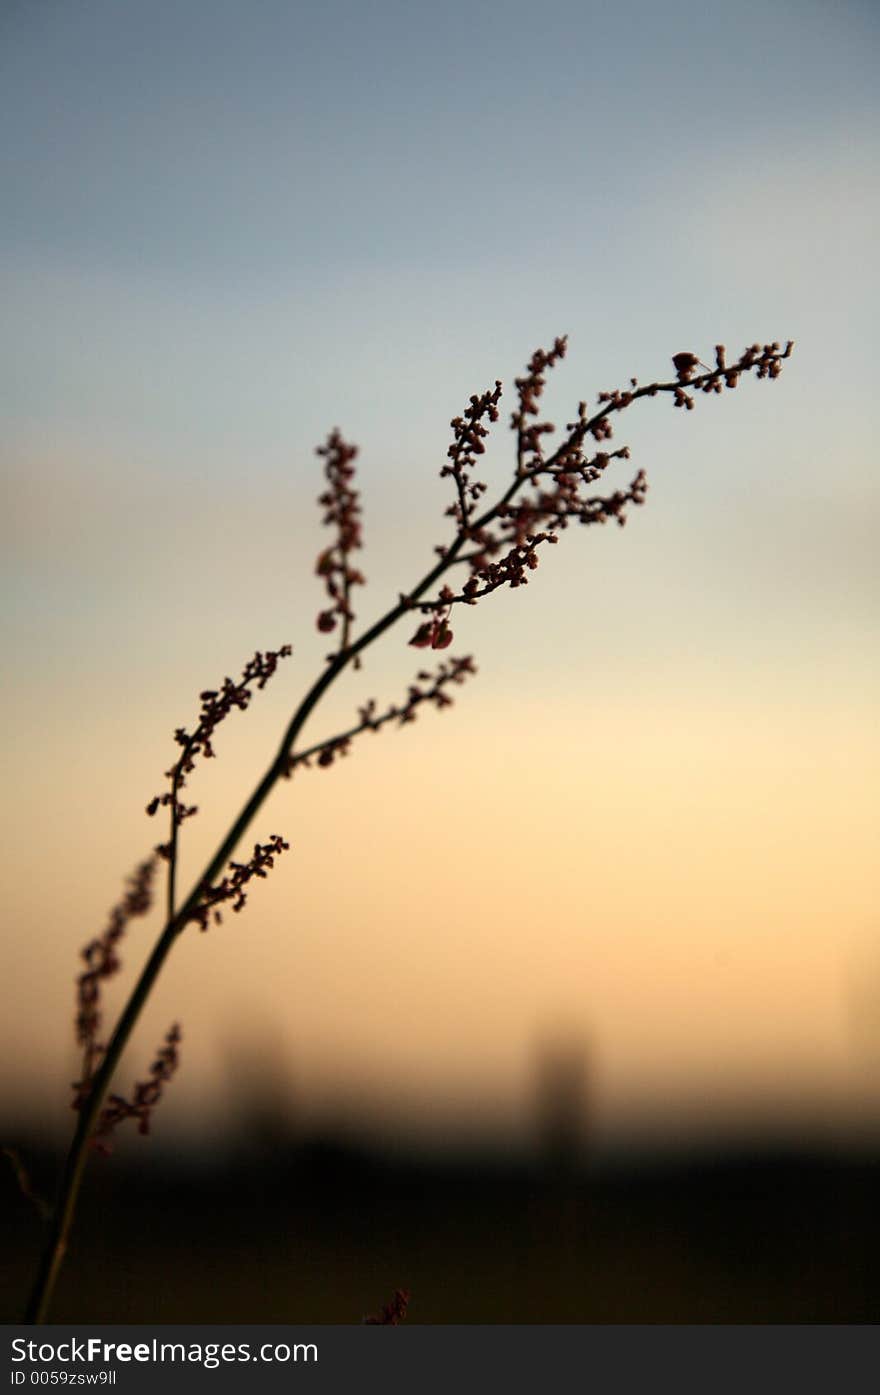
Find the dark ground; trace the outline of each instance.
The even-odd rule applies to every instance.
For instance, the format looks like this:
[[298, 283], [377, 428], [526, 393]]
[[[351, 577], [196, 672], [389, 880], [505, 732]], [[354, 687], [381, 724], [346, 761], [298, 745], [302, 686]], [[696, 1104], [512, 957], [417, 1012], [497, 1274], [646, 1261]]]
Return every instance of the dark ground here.
[[[58, 1322], [280, 1322], [357, 1323], [400, 1287], [411, 1290], [410, 1322], [422, 1323], [871, 1323], [880, 1320], [880, 1160], [766, 1148], [661, 1160], [631, 1155], [615, 1163], [578, 1168], [474, 1156], [394, 1157], [330, 1139], [240, 1149], [234, 1158], [169, 1163], [146, 1140], [131, 1139], [118, 1157], [92, 1160], [52, 1319]], [[0, 1178], [3, 1259], [0, 1298], [4, 1322], [17, 1321], [40, 1245], [41, 1223], [5, 1166]], [[36, 1182], [48, 1188], [58, 1160], [24, 1148]]]

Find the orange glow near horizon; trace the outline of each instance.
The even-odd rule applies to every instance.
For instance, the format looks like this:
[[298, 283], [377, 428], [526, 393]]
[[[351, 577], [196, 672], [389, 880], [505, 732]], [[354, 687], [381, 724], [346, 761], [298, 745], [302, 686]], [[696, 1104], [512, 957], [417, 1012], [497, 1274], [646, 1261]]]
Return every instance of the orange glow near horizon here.
[[[859, 1124], [874, 1108], [850, 1020], [853, 965], [871, 947], [871, 841], [864, 741], [871, 714], [727, 701], [622, 702], [585, 709], [574, 697], [481, 705], [478, 678], [450, 714], [427, 713], [412, 730], [361, 738], [348, 758], [330, 771], [308, 770], [277, 791], [252, 834], [282, 831], [294, 845], [266, 882], [255, 885], [246, 911], [207, 933], [188, 931], [165, 974], [126, 1064], [132, 1074], [174, 1018], [184, 1023], [183, 1066], [166, 1103], [170, 1122], [218, 1113], [253, 1058], [288, 1082], [294, 1115], [335, 1108], [391, 1120], [418, 1133], [481, 1118], [518, 1131], [527, 1124], [535, 1052], [548, 1031], [582, 1043], [589, 1059], [596, 1128], [610, 1132], [639, 1119], [660, 1130], [801, 1112], [830, 1124]], [[74, 955], [117, 895], [126, 850], [156, 826], [129, 816], [111, 769], [102, 768], [100, 724], [80, 735], [83, 781], [114, 803], [110, 825], [86, 796], [49, 809], [38, 784], [23, 790], [18, 818], [60, 848], [56, 876], [46, 877], [39, 838], [22, 847], [6, 897], [19, 932], [11, 948], [17, 991], [6, 1016], [11, 1041], [29, 1042], [28, 1052], [4, 1051], [5, 1097], [57, 1098], [73, 1066], [70, 1033]], [[208, 809], [184, 831], [204, 856], [255, 768], [244, 728], [259, 721], [256, 707], [219, 741], [220, 759], [193, 779]], [[150, 943], [145, 925], [134, 922], [124, 947], [126, 970], [132, 972]], [[134, 708], [127, 717], [142, 729], [151, 713]]]

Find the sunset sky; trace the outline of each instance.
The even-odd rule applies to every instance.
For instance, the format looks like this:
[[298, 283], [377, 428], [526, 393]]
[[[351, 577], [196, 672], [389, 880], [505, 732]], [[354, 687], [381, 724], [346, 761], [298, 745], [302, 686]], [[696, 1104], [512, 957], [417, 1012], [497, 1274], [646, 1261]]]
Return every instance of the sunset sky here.
[[[503, 591], [455, 615], [453, 654], [474, 653], [479, 672], [449, 711], [361, 741], [347, 761], [278, 788], [248, 839], [282, 833], [293, 846], [238, 919], [179, 943], [124, 1063], [120, 1085], [138, 1077], [171, 1020], [184, 1024], [183, 1064], [161, 1112], [196, 1136], [220, 1126], [229, 1096], [259, 1069], [282, 1070], [281, 1090], [299, 1118], [352, 1113], [415, 1135], [482, 1126], [520, 1132], [528, 1126], [536, 1051], [549, 1039], [580, 1043], [590, 1059], [596, 1128], [606, 1137], [639, 1126], [667, 1137], [740, 1119], [846, 1130], [880, 1116], [880, 924], [877, 913], [877, 442], [878, 12], [870, 3], [423, 4], [41, 1], [4, 6], [0, 24], [2, 387], [5, 802], [0, 1089], [8, 1112], [67, 1124], [76, 953], [103, 926], [127, 875], [162, 833], [142, 812], [174, 756], [173, 730], [194, 720], [200, 690], [238, 672], [253, 650], [293, 643], [295, 653], [245, 715], [232, 714], [190, 788], [201, 813], [183, 830], [187, 888], [274, 751], [287, 715], [322, 665], [328, 639], [317, 634], [320, 464], [313, 451], [335, 424], [358, 445], [365, 542], [358, 622], [370, 622], [423, 574], [448, 531], [449, 482], [439, 480], [453, 415], [499, 377], [506, 389], [485, 476], [500, 493], [512, 464], [512, 383], [534, 348], [567, 332], [570, 351], [549, 385], [546, 412], [561, 427], [601, 390], [671, 376], [671, 354], [793, 338], [797, 348], [777, 383], [753, 381], [680, 413], [665, 399], [636, 404], [615, 431], [650, 477], [649, 500], [624, 529], [569, 530], [522, 591]], [[332, 693], [307, 730], [312, 741], [346, 726], [363, 699], [397, 700], [424, 659], [396, 629]], [[123, 952], [127, 984], [161, 924], [134, 922]]]

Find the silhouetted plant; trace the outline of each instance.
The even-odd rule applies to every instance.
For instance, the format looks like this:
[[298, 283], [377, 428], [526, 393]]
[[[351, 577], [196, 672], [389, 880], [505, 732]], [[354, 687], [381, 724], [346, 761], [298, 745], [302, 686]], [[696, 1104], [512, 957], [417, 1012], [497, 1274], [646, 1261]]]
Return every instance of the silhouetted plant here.
[[[77, 980], [76, 1039], [83, 1052], [82, 1076], [73, 1089], [78, 1120], [51, 1218], [51, 1230], [27, 1313], [27, 1321], [44, 1321], [64, 1254], [89, 1147], [108, 1152], [112, 1131], [128, 1117], [136, 1120], [141, 1134], [149, 1131], [151, 1115], [178, 1064], [180, 1026], [170, 1028], [145, 1080], [135, 1086], [131, 1099], [109, 1091], [123, 1051], [173, 944], [191, 922], [206, 931], [227, 902], [236, 913], [244, 907], [249, 882], [264, 878], [288, 843], [275, 833], [242, 863], [229, 860], [275, 784], [313, 763], [325, 768], [347, 753], [359, 734], [414, 721], [421, 706], [449, 707], [453, 689], [476, 672], [471, 656], [447, 659], [432, 670], [420, 670], [404, 699], [381, 710], [374, 699], [364, 704], [351, 728], [300, 750], [297, 745], [302, 729], [335, 679], [396, 622], [417, 615], [418, 624], [408, 643], [419, 649], [446, 650], [453, 641], [452, 616], [456, 606], [473, 606], [500, 588], [526, 585], [545, 545], [555, 545], [569, 525], [625, 524], [629, 507], [643, 505], [648, 484], [640, 469], [626, 487], [605, 494], [593, 491], [615, 461], [629, 459], [629, 448], [604, 449], [613, 436], [613, 417], [644, 397], [669, 396], [677, 408], [693, 409], [697, 393], [710, 395], [733, 389], [744, 374], [776, 379], [794, 344], [754, 344], [728, 365], [723, 346], [716, 346], [714, 369], [687, 351], [673, 355], [674, 379], [600, 393], [594, 412], [582, 401], [554, 450], [549, 447], [556, 428], [539, 415], [548, 372], [566, 355], [567, 339], [558, 337], [549, 351], [537, 350], [516, 385], [516, 403], [511, 418], [517, 451], [510, 481], [493, 504], [485, 505], [487, 485], [473, 475], [491, 425], [498, 421], [501, 384], [471, 398], [463, 413], [452, 420], [453, 439], [440, 475], [453, 481], [452, 540], [439, 547], [429, 571], [377, 620], [355, 638], [352, 589], [365, 583], [351, 556], [362, 547], [360, 498], [354, 486], [356, 449], [335, 429], [320, 450], [327, 485], [319, 500], [334, 540], [318, 556], [316, 568], [330, 602], [316, 617], [319, 632], [338, 635], [337, 647], [291, 717], [276, 754], [188, 895], [178, 903], [176, 883], [181, 826], [198, 811], [181, 797], [198, 758], [213, 758], [215, 730], [233, 709], [244, 710], [292, 651], [290, 645], [253, 655], [237, 683], [229, 678], [200, 694], [201, 709], [193, 731], [175, 731], [180, 757], [165, 774], [170, 788], [150, 800], [146, 813], [168, 812], [168, 836], [135, 871], [103, 934], [84, 948], [85, 969]], [[167, 874], [165, 923], [108, 1041], [100, 1041], [102, 984], [119, 970], [118, 946], [129, 920], [151, 909], [156, 872], [164, 862]], [[371, 1323], [397, 1323], [405, 1314], [407, 1296], [402, 1289]], [[464, 578], [455, 586], [447, 579], [460, 569]]]

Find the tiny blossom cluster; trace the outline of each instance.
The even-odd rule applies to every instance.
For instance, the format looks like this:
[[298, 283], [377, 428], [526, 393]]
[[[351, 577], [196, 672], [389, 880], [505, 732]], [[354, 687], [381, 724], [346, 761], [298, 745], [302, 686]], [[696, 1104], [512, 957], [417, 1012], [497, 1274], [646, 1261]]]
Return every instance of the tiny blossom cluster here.
[[481, 395], [472, 395], [462, 416], [454, 417], [450, 423], [453, 429], [454, 439], [447, 452], [449, 462], [440, 471], [441, 478], [452, 476], [456, 487], [457, 501], [447, 509], [447, 515], [453, 517], [460, 529], [467, 531], [474, 506], [485, 492], [487, 487], [483, 482], [472, 482], [471, 473], [477, 457], [485, 452], [484, 441], [489, 431], [482, 423], [484, 418], [493, 424], [498, 418], [498, 404], [502, 391], [501, 381], [496, 380], [494, 390], [489, 390]]
[[396, 1289], [389, 1302], [384, 1305], [377, 1314], [370, 1315], [363, 1319], [363, 1325], [398, 1325], [405, 1320], [411, 1296], [408, 1290]]
[[207, 930], [212, 917], [215, 924], [221, 923], [222, 917], [219, 907], [226, 902], [231, 902], [231, 910], [236, 913], [240, 912], [246, 903], [247, 897], [244, 889], [254, 877], [264, 879], [274, 864], [275, 858], [291, 846], [278, 835], [272, 834], [266, 844], [255, 843], [252, 857], [245, 863], [229, 861], [229, 874], [216, 885], [203, 887], [200, 897], [184, 918], [196, 922], [203, 931]]
[[473, 605], [479, 599], [504, 585], [515, 588], [528, 583], [527, 571], [536, 569], [538, 565], [537, 549], [544, 541], [555, 545], [559, 540], [554, 532], [542, 532], [527, 535], [523, 543], [515, 545], [506, 555], [496, 562], [488, 561], [486, 565], [473, 573], [463, 587], [461, 596], [444, 596], [445, 603], [452, 604], [460, 601]]
[[83, 1078], [74, 1088], [79, 1092], [88, 1084], [103, 1054], [103, 1047], [98, 1038], [101, 1022], [100, 995], [102, 982], [117, 973], [121, 966], [116, 949], [129, 921], [135, 917], [146, 915], [152, 906], [154, 878], [158, 863], [155, 853], [139, 865], [129, 879], [124, 897], [110, 912], [107, 926], [103, 933], [89, 942], [81, 952], [87, 968], [77, 978], [77, 1011], [75, 1021], [76, 1042], [84, 1049]]
[[[727, 363], [723, 344], [715, 347], [716, 368], [709, 368], [693, 353], [683, 352], [673, 355], [674, 381], [640, 386], [634, 377], [627, 389], [598, 393], [597, 410], [591, 414], [585, 401], [579, 404], [577, 419], [567, 425], [564, 441], [547, 457], [543, 441], [556, 430], [550, 422], [537, 420], [547, 374], [566, 353], [567, 339], [557, 337], [551, 350], [537, 350], [529, 362], [525, 376], [516, 380], [518, 403], [510, 422], [517, 435], [517, 466], [514, 480], [497, 504], [475, 519], [464, 513], [460, 503], [447, 510], [460, 524], [454, 545], [436, 549], [448, 566], [464, 564], [471, 574], [457, 593], [446, 583], [435, 598], [410, 602], [426, 617], [408, 642], [417, 647], [444, 647], [453, 640], [449, 619], [453, 604], [472, 604], [503, 586], [520, 587], [538, 564], [538, 545], [557, 542], [557, 534], [573, 521], [586, 526], [614, 520], [623, 527], [629, 507], [643, 505], [648, 487], [645, 473], [640, 469], [626, 487], [605, 495], [588, 492], [613, 461], [629, 459], [628, 447], [586, 454], [584, 447], [588, 439], [600, 445], [614, 437], [611, 416], [643, 397], [667, 393], [676, 407], [694, 408], [693, 392], [717, 393], [736, 386], [741, 374], [754, 371], [758, 378], [776, 379], [794, 343], [752, 344], [732, 365]], [[489, 393], [470, 398], [474, 410], [490, 399]], [[495, 420], [500, 386], [490, 396]], [[459, 431], [462, 419], [456, 418], [452, 425]], [[468, 480], [471, 492], [480, 488]], [[455, 473], [446, 466], [441, 474]]]
[[539, 401], [546, 385], [547, 370], [553, 368], [565, 355], [567, 348], [567, 336], [557, 337], [551, 350], [537, 349], [529, 362], [525, 376], [515, 380], [519, 404], [511, 416], [511, 426], [517, 432], [518, 444], [518, 467], [520, 471], [533, 468], [543, 462], [542, 436], [553, 434], [554, 428], [550, 422], [535, 422], [529, 425], [529, 418], [539, 416]]
[[453, 698], [448, 690], [453, 686], [459, 686], [477, 671], [471, 656], [451, 657], [434, 671], [420, 671], [410, 686], [405, 700], [380, 712], [375, 700], [371, 699], [358, 710], [359, 721], [349, 730], [288, 758], [286, 773], [289, 777], [298, 766], [309, 767], [314, 760], [319, 767], [326, 768], [333, 764], [336, 758], [348, 754], [352, 740], [365, 731], [376, 732], [391, 721], [402, 727], [417, 720], [417, 709], [426, 703], [440, 710], [453, 706]]
[[317, 615], [317, 629], [323, 633], [333, 632], [341, 620], [340, 650], [348, 647], [351, 624], [355, 617], [351, 607], [351, 587], [364, 584], [364, 576], [351, 564], [351, 554], [362, 547], [359, 495], [352, 485], [355, 472], [352, 462], [358, 454], [357, 447], [346, 443], [338, 430], [334, 430], [316, 453], [325, 459], [325, 471], [328, 487], [319, 497], [319, 502], [324, 509], [323, 523], [336, 529], [336, 542], [320, 553], [316, 565], [316, 573], [323, 578], [331, 605]]
[[455, 598], [454, 592], [448, 586], [444, 586], [441, 591], [439, 600], [435, 603], [438, 613], [432, 619], [421, 624], [409, 642], [412, 647], [439, 650], [447, 648], [454, 638], [449, 623], [451, 605]]
[[[180, 758], [166, 773], [172, 789], [153, 797], [146, 807], [147, 814], [152, 817], [160, 807], [171, 807], [172, 830], [197, 812], [197, 806], [186, 806], [178, 796], [186, 783], [186, 776], [192, 772], [197, 757], [214, 758], [213, 739], [217, 726], [235, 709], [243, 711], [248, 708], [254, 688], [261, 691], [275, 672], [280, 659], [292, 656], [292, 646], [286, 643], [277, 651], [257, 651], [246, 664], [238, 683], [227, 676], [219, 689], [207, 689], [200, 693], [201, 710], [196, 728], [192, 733], [180, 727], [174, 733], [175, 742], [183, 749]], [[157, 847], [156, 852], [167, 860], [172, 856], [173, 840]]]
[[[543, 522], [550, 522], [555, 530], [564, 530], [572, 521], [582, 525], [603, 524], [613, 517], [621, 527], [625, 524], [627, 504], [642, 505], [647, 491], [647, 479], [644, 471], [639, 470], [626, 489], [614, 491], [611, 495], [585, 495], [580, 490], [580, 483], [589, 484], [600, 478], [613, 459], [629, 459], [629, 448], [623, 447], [613, 452], [600, 452], [576, 466], [556, 469], [548, 473], [552, 481], [551, 489], [538, 488], [534, 496], [519, 501], [507, 509], [503, 516], [503, 528], [521, 544], [531, 530]], [[482, 576], [488, 566], [482, 558], [476, 573]]]
[[93, 1142], [95, 1147], [101, 1152], [108, 1154], [112, 1150], [107, 1138], [118, 1124], [129, 1118], [138, 1120], [138, 1133], [146, 1136], [150, 1130], [150, 1116], [161, 1098], [164, 1087], [177, 1070], [179, 1063], [178, 1049], [182, 1036], [180, 1025], [174, 1024], [167, 1033], [150, 1068], [148, 1077], [145, 1081], [136, 1083], [131, 1101], [118, 1094], [110, 1094], [101, 1112]]
[[739, 359], [732, 365], [727, 366], [725, 345], [715, 345], [716, 368], [711, 370], [692, 353], [684, 352], [674, 355], [672, 360], [678, 376], [679, 383], [693, 383], [697, 367], [706, 368], [706, 375], [697, 384], [703, 392], [721, 392], [725, 386], [731, 389], [736, 387], [741, 374], [755, 370], [758, 379], [776, 379], [782, 371], [782, 361], [790, 356], [794, 346], [793, 341], [788, 341], [784, 350], [778, 341], [763, 345], [755, 343], [744, 350]]

